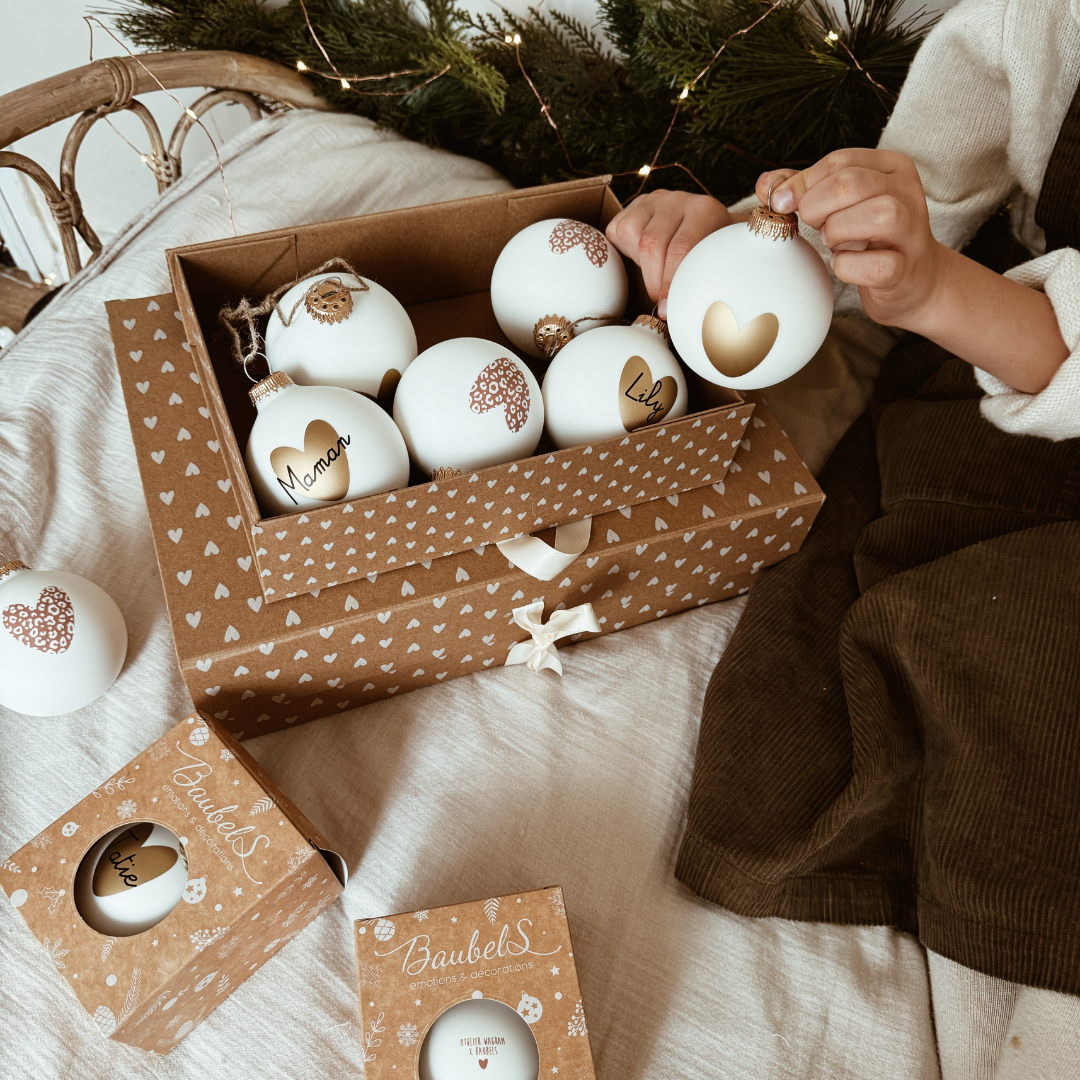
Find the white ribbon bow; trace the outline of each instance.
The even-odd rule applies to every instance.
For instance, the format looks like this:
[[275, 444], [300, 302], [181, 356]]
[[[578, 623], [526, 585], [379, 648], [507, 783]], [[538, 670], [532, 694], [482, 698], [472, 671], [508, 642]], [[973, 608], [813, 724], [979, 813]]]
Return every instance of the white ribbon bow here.
[[499, 549], [514, 565], [539, 580], [551, 580], [565, 569], [587, 549], [591, 535], [591, 517], [585, 517], [579, 520], [558, 525], [556, 529], [554, 548], [534, 535], [525, 535], [496, 543]]
[[510, 649], [505, 666], [523, 664], [536, 673], [548, 667], [561, 676], [564, 672], [554, 642], [565, 636], [583, 632], [599, 632], [601, 628], [591, 604], [586, 603], [573, 608], [554, 611], [549, 623], [542, 623], [544, 601], [540, 601], [513, 609], [513, 617], [518, 626], [530, 632], [533, 640], [517, 643]]

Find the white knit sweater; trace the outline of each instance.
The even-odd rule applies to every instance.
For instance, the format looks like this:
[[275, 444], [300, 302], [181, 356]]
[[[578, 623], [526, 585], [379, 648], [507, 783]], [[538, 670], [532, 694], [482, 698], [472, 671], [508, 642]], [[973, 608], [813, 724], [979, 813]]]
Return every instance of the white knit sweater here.
[[[1080, 251], [1069, 248], [1046, 254], [1044, 232], [1035, 224], [1034, 214], [1048, 160], [1080, 78], [1080, 0], [1035, 0], [961, 0], [928, 36], [915, 59], [879, 146], [909, 155], [917, 165], [927, 197], [932, 231], [939, 241], [959, 250], [1003, 201], [1011, 201], [1015, 236], [1037, 257], [1009, 272], [1008, 278], [1046, 291], [1071, 354], [1041, 394], [1022, 394], [995, 377], [976, 368], [977, 379], [986, 394], [981, 407], [986, 418], [1004, 431], [1058, 440], [1080, 436]], [[850, 311], [859, 307], [857, 289], [838, 284], [837, 312]]]

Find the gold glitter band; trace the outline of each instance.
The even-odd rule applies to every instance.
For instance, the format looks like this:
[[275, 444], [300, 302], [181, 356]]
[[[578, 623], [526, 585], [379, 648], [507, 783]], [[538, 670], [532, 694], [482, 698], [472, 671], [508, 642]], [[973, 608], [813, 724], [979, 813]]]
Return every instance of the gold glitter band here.
[[668, 336], [666, 321], [651, 315], [640, 315], [633, 321], [632, 325], [636, 326], [640, 326], [653, 331], [665, 338]]
[[447, 466], [434, 469], [431, 473], [431, 480], [434, 482], [448, 480], [461, 475], [461, 469]]
[[17, 559], [12, 559], [0, 564], [0, 579], [18, 570], [27, 570], [31, 569], [28, 565]]
[[796, 213], [783, 214], [769, 209], [765, 206], [761, 205], [751, 211], [747, 224], [751, 232], [764, 238], [775, 240], [780, 239], [785, 240], [795, 238], [798, 234], [798, 218]]
[[293, 384], [293, 380], [284, 372], [274, 372], [254, 385], [248, 392], [253, 405], [257, 406], [278, 391]]

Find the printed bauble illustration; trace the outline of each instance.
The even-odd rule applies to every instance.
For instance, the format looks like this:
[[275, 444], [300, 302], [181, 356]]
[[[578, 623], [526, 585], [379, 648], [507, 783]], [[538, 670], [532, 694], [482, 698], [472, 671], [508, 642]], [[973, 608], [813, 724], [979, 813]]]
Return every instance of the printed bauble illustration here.
[[396, 929], [395, 925], [390, 919], [381, 918], [377, 920], [374, 929], [374, 936], [381, 942], [389, 941], [394, 936]]
[[394, 417], [414, 462], [428, 476], [437, 479], [462, 471], [480, 469], [531, 455], [543, 431], [544, 413], [540, 388], [528, 367], [503, 346], [480, 338], [454, 338], [436, 344], [418, 356], [401, 380], [394, 403]]
[[543, 1007], [541, 1001], [537, 998], [529, 995], [523, 991], [521, 998], [516, 1008], [517, 1013], [530, 1025], [534, 1024], [541, 1019], [543, 1012]]
[[824, 262], [811, 245], [799, 236], [796, 214], [783, 215], [759, 206], [747, 222], [732, 224], [706, 237], [690, 251], [676, 272], [670, 288], [667, 311], [670, 337], [682, 360], [707, 381], [737, 389], [752, 389], [773, 385], [793, 375], [814, 356], [829, 330], [833, 308], [832, 284]]
[[548, 219], [533, 224], [520, 231], [503, 247], [492, 272], [490, 295], [494, 314], [504, 334], [519, 350], [537, 359], [550, 359], [575, 336], [621, 318], [626, 306], [628, 291], [626, 272], [620, 255], [600, 231], [578, 220]]
[[629, 327], [615, 326], [601, 327], [573, 340], [554, 357], [545, 375], [543, 387], [546, 426], [551, 439], [560, 449], [618, 436], [685, 415], [688, 398], [684, 374], [667, 344], [663, 321], [642, 315]]
[[114, 600], [97, 585], [83, 577], [59, 571], [34, 571], [18, 560], [10, 560], [0, 565], [0, 704], [22, 713], [35, 716], [51, 716], [71, 712], [100, 697], [113, 684], [123, 665], [127, 649], [127, 631], [124, 619]]
[[141, 933], [163, 920], [179, 902], [187, 884], [187, 854], [177, 836], [164, 826], [149, 822], [135, 822], [111, 831], [96, 842], [82, 859], [75, 876], [74, 897], [77, 911], [92, 929], [106, 936], [125, 937]]
[[418, 1062], [419, 1080], [459, 1080], [473, 1076], [487, 1080], [537, 1080], [539, 1069], [539, 1054], [536, 1041], [528, 1025], [519, 1013], [500, 1001], [488, 998], [474, 997], [451, 1006], [436, 1019], [429, 1030], [421, 1047]]
[[206, 897], [206, 877], [199, 877], [201, 878], [192, 879], [187, 882], [182, 895], [183, 900], [188, 904], [198, 904]]
[[363, 395], [335, 387], [296, 386], [286, 374], [278, 372], [261, 381], [248, 393], [259, 412], [247, 442], [246, 463], [255, 493], [263, 512], [272, 516], [391, 490], [407, 484], [409, 473], [408, 454], [400, 432], [384, 410]]
[[271, 372], [286, 372], [298, 385], [320, 385], [341, 387], [387, 403], [401, 375], [417, 355], [416, 335], [409, 316], [393, 294], [374, 281], [346, 273], [326, 274], [300, 282], [280, 298], [276, 311], [271, 313], [265, 335], [265, 353]]

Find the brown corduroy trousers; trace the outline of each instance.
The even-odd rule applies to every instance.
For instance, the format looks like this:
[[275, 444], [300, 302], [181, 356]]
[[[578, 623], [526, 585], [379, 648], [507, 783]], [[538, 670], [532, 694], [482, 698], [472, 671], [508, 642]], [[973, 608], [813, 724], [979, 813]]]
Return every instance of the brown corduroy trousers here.
[[895, 926], [918, 935], [927, 947], [957, 962], [1011, 981], [1080, 994], [1080, 439], [1061, 442], [1004, 434], [983, 418], [971, 367], [921, 340], [891, 353], [869, 410], [844, 437], [819, 480], [828, 498], [801, 551], [766, 574], [751, 592], [746, 611], [707, 689], [688, 817], [675, 874], [700, 896], [744, 915]]

